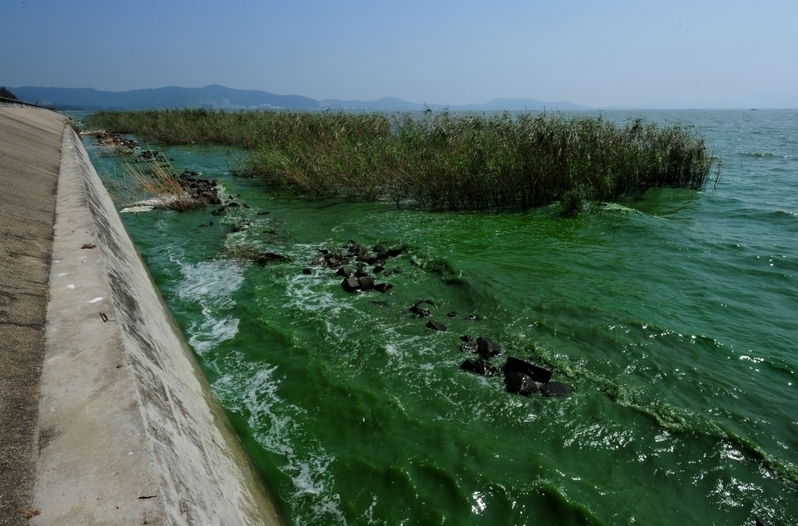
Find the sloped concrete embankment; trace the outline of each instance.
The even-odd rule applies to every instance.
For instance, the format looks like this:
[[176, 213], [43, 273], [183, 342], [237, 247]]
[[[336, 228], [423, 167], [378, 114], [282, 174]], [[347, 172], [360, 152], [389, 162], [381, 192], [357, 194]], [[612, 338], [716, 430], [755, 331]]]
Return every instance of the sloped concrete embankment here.
[[33, 505], [40, 513], [30, 524], [159, 524], [196, 525], [280, 524], [283, 520], [211, 392], [189, 348], [154, 285], [77, 135], [67, 126], [63, 138], [50, 283], [50, 301], [47, 311], [45, 355], [41, 389], [39, 455]]

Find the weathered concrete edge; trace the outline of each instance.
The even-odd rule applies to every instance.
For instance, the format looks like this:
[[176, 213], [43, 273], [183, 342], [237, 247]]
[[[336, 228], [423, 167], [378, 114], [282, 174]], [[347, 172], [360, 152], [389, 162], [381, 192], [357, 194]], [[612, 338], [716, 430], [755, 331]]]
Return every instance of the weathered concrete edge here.
[[[65, 127], [58, 203], [79, 185], [71, 211], [58, 209], [50, 290], [82, 291], [66, 311], [76, 313], [80, 330], [70, 323], [51, 323], [52, 306], [48, 306], [47, 346], [42, 390], [40, 455], [34, 503], [43, 513], [33, 521], [40, 524], [78, 523], [151, 524], [282, 524], [281, 516], [209, 388], [191, 351], [151, 279], [76, 133]], [[58, 373], [70, 359], [79, 361], [80, 378], [60, 378]], [[67, 470], [79, 469], [85, 473], [58, 473], [65, 452], [58, 452], [58, 444], [70, 446]], [[71, 331], [74, 341], [86, 341], [82, 348], [66, 348], [63, 342]], [[89, 275], [62, 280], [71, 274], [64, 263], [76, 272], [90, 268]], [[97, 414], [112, 394], [116, 395], [108, 414]], [[77, 234], [66, 247], [58, 243], [61, 235]], [[78, 217], [82, 208], [92, 223], [83, 227]], [[105, 342], [94, 342], [93, 336], [110, 330]], [[60, 421], [47, 422], [50, 413], [67, 415]], [[95, 243], [98, 249], [81, 249], [82, 243]], [[59, 384], [67, 387], [67, 396], [58, 393]], [[68, 173], [77, 173], [79, 177], [70, 183]], [[93, 361], [96, 371], [85, 371]], [[91, 421], [79, 423], [84, 413]], [[69, 490], [83, 493], [70, 498]], [[84, 395], [75, 395], [83, 383]], [[85, 428], [93, 429], [89, 436], [81, 432]], [[64, 406], [73, 397], [71, 410]], [[107, 467], [97, 464], [111, 460]], [[123, 349], [114, 355], [114, 347]], [[58, 294], [51, 294], [52, 304]]]

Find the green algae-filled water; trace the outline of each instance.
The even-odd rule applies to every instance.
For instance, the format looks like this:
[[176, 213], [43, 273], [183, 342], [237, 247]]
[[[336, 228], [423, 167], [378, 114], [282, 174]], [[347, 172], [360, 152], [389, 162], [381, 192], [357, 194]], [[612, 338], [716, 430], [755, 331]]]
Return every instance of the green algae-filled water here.
[[[572, 220], [560, 217], [557, 205], [520, 214], [433, 213], [380, 204], [305, 200], [228, 173], [241, 153], [212, 147], [163, 148], [177, 170], [189, 169], [220, 180], [226, 194], [245, 205], [219, 217], [207, 211], [123, 214], [124, 221], [248, 450], [281, 503], [290, 524], [538, 524], [753, 525], [756, 517], [774, 525], [798, 524], [798, 184], [798, 111], [686, 111], [642, 113], [648, 120], [693, 125], [723, 162], [722, 179], [702, 192], [669, 189], [650, 191], [642, 199], [601, 206]], [[512, 355], [548, 368], [574, 391], [566, 399], [506, 394], [501, 376], [490, 379], [461, 371], [460, 335], [491, 337], [504, 349], [496, 365]], [[302, 274], [320, 248], [344, 248], [350, 238], [367, 246], [407, 247], [387, 268], [402, 271], [378, 277], [394, 286], [389, 292], [345, 293], [333, 272], [319, 267]], [[291, 260], [261, 265], [231, 257], [244, 246], [290, 256]], [[448, 332], [434, 332], [407, 310], [417, 299], [429, 299], [432, 319], [447, 324]], [[118, 174], [117, 161], [86, 141], [101, 175]], [[641, 114], [603, 113], [618, 122]]]

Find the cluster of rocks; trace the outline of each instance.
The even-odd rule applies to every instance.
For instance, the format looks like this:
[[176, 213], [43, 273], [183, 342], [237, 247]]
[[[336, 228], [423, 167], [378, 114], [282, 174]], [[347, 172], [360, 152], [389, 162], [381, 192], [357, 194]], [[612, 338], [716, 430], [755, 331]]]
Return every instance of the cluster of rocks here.
[[198, 178], [199, 172], [187, 170], [177, 176], [181, 187], [195, 199], [210, 205], [221, 205], [222, 201], [219, 195], [218, 189], [219, 183], [217, 179], [206, 179]]
[[[433, 300], [427, 299], [417, 299], [409, 309], [409, 311], [417, 318], [426, 318], [432, 316], [432, 311], [427, 307], [437, 307]], [[431, 319], [426, 325], [427, 328], [437, 331], [444, 332], [448, 330], [448, 327], [444, 324], [435, 320]], [[451, 319], [458, 317], [458, 311], [451, 311], [447, 313], [447, 317]], [[477, 315], [473, 314], [468, 314], [465, 319], [473, 321], [478, 319]]]
[[511, 393], [528, 396], [539, 392], [548, 397], [555, 396], [567, 396], [571, 391], [567, 384], [555, 381], [551, 381], [552, 371], [514, 357], [509, 357], [500, 369], [488, 361], [501, 354], [501, 348], [496, 342], [489, 338], [479, 336], [475, 341], [466, 335], [461, 337], [462, 343], [460, 351], [479, 355], [474, 359], [467, 359], [461, 364], [460, 369], [471, 373], [493, 378], [503, 372], [504, 376], [505, 391]]
[[140, 150], [137, 157], [142, 160], [150, 162], [166, 162], [168, 161], [165, 155], [160, 151], [146, 150]]
[[[351, 239], [347, 244], [345, 253], [337, 250], [319, 249], [320, 255], [313, 259], [310, 266], [303, 269], [303, 274], [312, 274], [314, 266], [327, 268], [335, 271], [335, 275], [342, 277], [341, 287], [347, 292], [352, 293], [374, 290], [384, 293], [394, 287], [390, 283], [377, 282], [374, 275], [379, 274], [400, 273], [402, 269], [396, 268], [386, 271], [385, 264], [389, 258], [395, 258], [403, 252], [403, 248], [394, 248], [388, 249], [378, 244], [370, 251], [364, 246]], [[367, 270], [366, 266], [371, 266], [371, 273]]]
[[111, 146], [117, 148], [125, 148], [132, 149], [137, 146], [137, 142], [132, 139], [126, 139], [120, 134], [115, 132], [102, 130], [93, 131], [88, 133], [97, 140], [98, 145], [103, 146]]

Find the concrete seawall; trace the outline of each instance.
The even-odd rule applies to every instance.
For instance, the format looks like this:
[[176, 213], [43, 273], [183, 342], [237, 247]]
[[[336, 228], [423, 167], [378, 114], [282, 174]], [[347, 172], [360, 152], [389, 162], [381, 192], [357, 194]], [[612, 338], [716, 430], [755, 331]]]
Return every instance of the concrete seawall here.
[[37, 512], [29, 524], [156, 524], [193, 525], [282, 524], [280, 514], [209, 389], [193, 355], [151, 279], [77, 135], [67, 126], [63, 133], [50, 274], [38, 423], [38, 452], [31, 510]]

